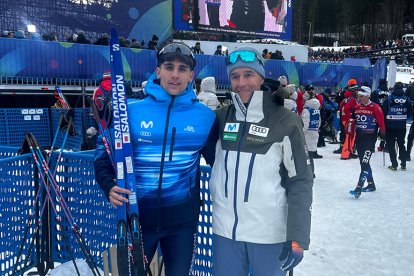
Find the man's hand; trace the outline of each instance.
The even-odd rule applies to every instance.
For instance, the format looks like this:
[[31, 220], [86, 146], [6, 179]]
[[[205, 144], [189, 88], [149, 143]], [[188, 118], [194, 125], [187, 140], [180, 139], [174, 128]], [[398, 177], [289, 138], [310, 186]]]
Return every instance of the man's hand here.
[[292, 270], [295, 266], [299, 264], [303, 258], [303, 248], [295, 241], [288, 241], [284, 243], [283, 249], [281, 254], [278, 259], [282, 261], [286, 259], [286, 261], [281, 267], [282, 271], [287, 271]]
[[130, 190], [121, 188], [117, 186], [113, 186], [110, 191], [109, 194], [109, 199], [113, 207], [117, 208], [117, 206], [122, 206], [124, 202], [127, 203], [128, 201], [128, 199], [121, 194], [125, 194], [130, 195], [132, 194]]

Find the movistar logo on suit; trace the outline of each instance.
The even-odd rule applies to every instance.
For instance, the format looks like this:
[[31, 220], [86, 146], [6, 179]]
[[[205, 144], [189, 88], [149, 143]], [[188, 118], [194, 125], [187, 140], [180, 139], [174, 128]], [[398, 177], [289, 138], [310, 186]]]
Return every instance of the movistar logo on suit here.
[[241, 124], [237, 123], [226, 123], [224, 131], [226, 132], [230, 132], [237, 133], [239, 130], [239, 125]]
[[141, 126], [140, 124], [141, 128], [149, 129], [147, 128], [153, 128], [153, 121], [149, 121], [148, 123], [144, 121], [141, 121]]

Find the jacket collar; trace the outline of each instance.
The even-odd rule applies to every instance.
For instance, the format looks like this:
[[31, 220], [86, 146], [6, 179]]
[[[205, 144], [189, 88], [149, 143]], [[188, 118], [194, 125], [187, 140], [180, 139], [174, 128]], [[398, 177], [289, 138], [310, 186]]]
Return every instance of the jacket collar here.
[[243, 104], [239, 95], [235, 92], [231, 92], [232, 97], [233, 101], [236, 111], [236, 119], [239, 121], [244, 121], [253, 123], [257, 123], [261, 121], [264, 117], [263, 108], [263, 99], [264, 91], [254, 91], [251, 99], [249, 103], [248, 108]]
[[146, 94], [152, 96], [156, 101], [161, 102], [170, 102], [173, 97], [175, 97], [174, 101], [174, 105], [187, 105], [197, 101], [197, 99], [193, 89], [193, 82], [189, 83], [184, 91], [178, 95], [174, 96], [167, 93], [167, 91], [159, 85], [159, 81], [156, 77], [156, 75], [154, 72], [148, 80], [145, 90]]

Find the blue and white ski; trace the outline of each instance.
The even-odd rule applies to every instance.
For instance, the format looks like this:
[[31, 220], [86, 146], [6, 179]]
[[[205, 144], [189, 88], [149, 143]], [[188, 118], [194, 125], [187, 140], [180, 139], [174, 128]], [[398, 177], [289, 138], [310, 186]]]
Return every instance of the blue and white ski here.
[[[140, 229], [138, 205], [136, 193], [136, 182], [134, 173], [133, 154], [130, 136], [127, 107], [127, 102], [121, 53], [118, 36], [116, 30], [112, 28], [111, 32], [110, 49], [110, 63], [112, 94], [113, 121], [114, 135], [114, 159], [116, 170], [116, 182], [119, 187], [129, 189], [132, 193], [129, 197], [129, 217], [127, 214], [127, 209], [126, 204], [117, 208], [117, 259], [119, 276], [132, 275], [145, 276], [145, 260], [143, 252], [143, 246], [141, 233]], [[132, 255], [134, 264], [130, 265], [128, 254], [128, 233], [130, 233], [130, 238], [133, 246]]]

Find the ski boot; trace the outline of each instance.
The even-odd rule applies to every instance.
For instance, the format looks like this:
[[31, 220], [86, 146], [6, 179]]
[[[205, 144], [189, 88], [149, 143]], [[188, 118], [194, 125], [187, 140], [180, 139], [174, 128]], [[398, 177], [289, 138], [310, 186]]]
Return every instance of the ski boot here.
[[362, 187], [357, 186], [355, 189], [350, 191], [349, 193], [355, 197], [357, 199], [360, 197], [362, 189], [360, 188]]
[[361, 191], [364, 192], [372, 192], [376, 191], [376, 187], [374, 182], [368, 182], [368, 185], [367, 186], [362, 188]]
[[389, 169], [392, 171], [397, 171], [397, 167], [390, 165], [392, 166], [388, 166], [388, 170]]

